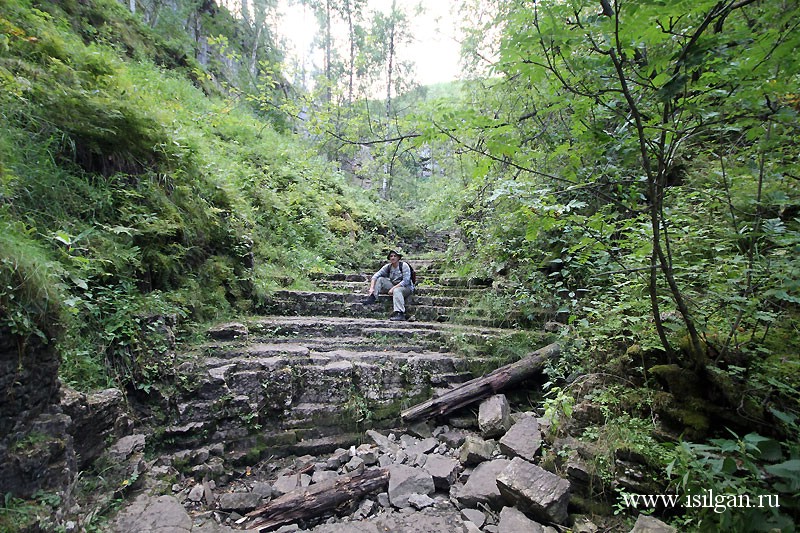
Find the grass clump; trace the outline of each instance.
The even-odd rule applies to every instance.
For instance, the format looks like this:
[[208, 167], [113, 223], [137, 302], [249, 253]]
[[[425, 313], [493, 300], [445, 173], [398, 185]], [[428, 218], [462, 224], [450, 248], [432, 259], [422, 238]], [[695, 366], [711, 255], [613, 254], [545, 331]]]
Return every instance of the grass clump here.
[[13, 334], [23, 338], [35, 335], [47, 343], [58, 333], [62, 306], [62, 289], [61, 276], [63, 271], [58, 264], [49, 257], [45, 249], [31, 237], [31, 232], [18, 223], [13, 223], [3, 218], [0, 213], [0, 310], [2, 314], [1, 326], [6, 328]]

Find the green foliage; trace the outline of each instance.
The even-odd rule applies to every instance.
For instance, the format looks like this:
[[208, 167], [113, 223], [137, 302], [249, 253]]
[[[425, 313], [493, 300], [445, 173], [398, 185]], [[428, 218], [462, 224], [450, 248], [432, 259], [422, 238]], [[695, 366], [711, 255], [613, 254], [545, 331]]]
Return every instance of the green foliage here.
[[545, 386], [546, 391], [544, 401], [542, 402], [543, 414], [543, 419], [549, 422], [550, 426], [550, 433], [553, 435], [559, 435], [559, 431], [564, 421], [571, 418], [575, 400], [573, 396], [566, 391], [559, 387], [551, 386]]
[[62, 503], [61, 498], [56, 494], [39, 491], [29, 500], [18, 498], [11, 493], [4, 494], [0, 509], [0, 531], [25, 531], [31, 529], [43, 529], [55, 531], [57, 526], [52, 523], [51, 517]]
[[64, 270], [49, 257], [44, 247], [36, 241], [32, 231], [28, 230], [22, 224], [9, 221], [0, 212], [0, 317], [0, 327], [24, 339], [34, 334], [47, 343], [58, 333], [60, 312], [62, 305], [62, 291], [61, 276]]
[[[63, 356], [62, 379], [83, 391], [115, 382], [145, 392], [171, 373], [173, 347], [199, 323], [257, 309], [264, 297], [287, 278], [302, 280], [309, 272], [325, 272], [372, 258], [376, 231], [388, 227], [368, 195], [351, 187], [341, 175], [296, 140], [273, 131], [255, 112], [231, 99], [211, 97], [197, 88], [199, 66], [174, 54], [180, 42], [167, 46], [119, 4], [105, 2], [48, 4], [45, 12], [22, 0], [10, 0], [0, 20], [6, 39], [0, 49], [0, 110], [5, 126], [0, 133], [0, 193], [2, 285], [0, 300], [8, 326], [21, 335], [34, 334], [49, 338], [63, 325], [59, 346]], [[222, 12], [204, 24], [233, 34], [237, 25]], [[174, 24], [178, 21], [162, 11], [159, 24]], [[170, 72], [152, 62], [181, 66]], [[219, 38], [213, 44], [238, 54]]]
[[528, 355], [543, 344], [543, 336], [539, 331], [518, 330], [496, 338], [492, 337], [481, 338], [473, 334], [454, 332], [448, 336], [447, 345], [470, 361], [470, 372], [475, 375], [482, 375], [498, 367], [518, 360]]
[[368, 399], [364, 396], [363, 392], [352, 386], [348, 399], [343, 405], [343, 412], [346, 420], [352, 420], [356, 425], [369, 424], [375, 414], [374, 407]]
[[[794, 531], [794, 522], [790, 517], [797, 514], [797, 497], [800, 491], [800, 448], [796, 442], [788, 441], [781, 442], [752, 432], [741, 437], [731, 432], [732, 438], [712, 439], [707, 445], [684, 442], [674, 449], [673, 457], [666, 470], [677, 492], [685, 497], [701, 496], [712, 490], [718, 495], [741, 497], [751, 505], [744, 507], [708, 507], [693, 506], [687, 508], [684, 523], [694, 531], [717, 531], [724, 529], [739, 531]], [[799, 429], [794, 421], [797, 417], [789, 417], [784, 413], [780, 413], [792, 425], [795, 432]]]
[[743, 4], [706, 2], [647, 5], [634, 2], [619, 4], [619, 13], [599, 16], [597, 2], [493, 2], [486, 11], [496, 16], [484, 27], [488, 47], [492, 27], [503, 27], [494, 70], [503, 76], [463, 84], [459, 98], [420, 110], [419, 117], [436, 126], [423, 129], [422, 142], [450, 144], [453, 156], [446, 179], [431, 180], [433, 197], [425, 208], [435, 220], [456, 222], [461, 240], [453, 256], [468, 256], [474, 270], [499, 279], [524, 315], [554, 317], [570, 325], [575, 369], [626, 374], [633, 365], [643, 381], [648, 367], [667, 355], [690, 372], [705, 368], [710, 382], [707, 394], [762, 421], [769, 406], [795, 412], [800, 408], [797, 395], [791, 392], [798, 361], [798, 217], [797, 159], [785, 150], [797, 143], [795, 90], [800, 69], [797, 60], [786, 60], [798, 39], [792, 22], [798, 14], [798, 4]]

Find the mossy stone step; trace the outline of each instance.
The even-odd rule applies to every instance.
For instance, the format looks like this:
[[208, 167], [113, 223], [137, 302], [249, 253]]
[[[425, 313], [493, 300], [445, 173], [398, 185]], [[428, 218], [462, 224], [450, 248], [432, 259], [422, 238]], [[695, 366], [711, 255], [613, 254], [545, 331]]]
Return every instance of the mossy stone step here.
[[[441, 332], [410, 330], [406, 332], [389, 332], [381, 330], [371, 334], [365, 330], [363, 336], [338, 336], [334, 338], [326, 336], [317, 336], [277, 338], [264, 339], [276, 344], [301, 344], [314, 351], [321, 352], [329, 351], [340, 348], [357, 351], [384, 349], [388, 343], [395, 349], [406, 352], [439, 349], [444, 346], [446, 342], [445, 335]], [[254, 342], [258, 339], [254, 337]]]
[[443, 331], [449, 329], [444, 325], [435, 323], [405, 322], [394, 322], [368, 317], [359, 317], [355, 318], [347, 317], [317, 316], [295, 316], [278, 315], [274, 316], [262, 316], [252, 317], [244, 327], [249, 331], [249, 335], [268, 335], [315, 334], [322, 333], [336, 336], [351, 334], [359, 334], [366, 328], [380, 329], [392, 331], [399, 331], [408, 329], [436, 331]]
[[[415, 286], [414, 296], [418, 296], [422, 295], [427, 296], [462, 297], [467, 298], [473, 296], [486, 289], [486, 287], [444, 287], [432, 284], [424, 280]], [[366, 296], [369, 285], [367, 282], [330, 281], [322, 280], [313, 284], [323, 292], [330, 292], [351, 293]]]
[[[325, 292], [293, 291], [276, 291], [271, 297], [262, 304], [263, 311], [270, 314], [314, 316], [369, 317], [376, 318], [387, 315], [391, 310], [391, 298], [387, 295], [381, 295], [378, 303], [373, 305], [365, 305], [363, 296], [348, 294]], [[457, 302], [457, 300], [445, 298], [441, 300], [433, 297], [425, 298], [424, 303], [417, 304], [412, 296], [411, 302], [407, 304], [406, 315], [413, 316], [418, 320], [433, 321], [445, 321], [461, 310], [463, 306], [460, 301], [458, 306], [449, 305]]]

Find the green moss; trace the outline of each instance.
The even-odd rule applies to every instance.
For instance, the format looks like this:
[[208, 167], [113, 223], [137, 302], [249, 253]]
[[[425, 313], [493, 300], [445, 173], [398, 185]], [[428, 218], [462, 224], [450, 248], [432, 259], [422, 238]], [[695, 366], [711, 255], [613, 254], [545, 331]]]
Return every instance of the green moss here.
[[657, 365], [650, 368], [649, 372], [665, 385], [668, 391], [680, 398], [698, 397], [702, 396], [702, 392], [700, 382], [697, 376], [693, 371], [683, 368], [676, 364], [666, 364], [664, 365]]

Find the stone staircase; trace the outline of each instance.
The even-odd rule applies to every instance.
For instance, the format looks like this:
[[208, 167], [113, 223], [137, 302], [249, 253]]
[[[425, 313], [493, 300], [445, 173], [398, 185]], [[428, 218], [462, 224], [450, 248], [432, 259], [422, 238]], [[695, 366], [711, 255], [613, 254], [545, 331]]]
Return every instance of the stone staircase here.
[[[266, 504], [304, 506], [315, 493], [321, 497], [293, 516], [267, 511], [263, 530], [350, 533], [357, 531], [438, 532], [557, 531], [535, 522], [516, 509], [517, 492], [521, 493], [520, 508], [529, 508], [527, 501], [556, 503], [539, 519], [562, 524], [567, 521], [568, 482], [534, 464], [543, 438], [534, 413], [511, 413], [511, 406], [503, 394], [433, 420], [406, 424], [400, 418], [401, 412], [509, 361], [494, 359], [494, 349], [523, 341], [526, 354], [548, 343], [543, 334], [493, 326], [491, 321], [465, 312], [474, 296], [491, 287], [487, 281], [444, 276], [437, 261], [409, 261], [417, 271], [419, 289], [407, 307], [408, 321], [390, 321], [391, 299], [381, 296], [377, 305], [364, 305], [368, 273], [316, 276], [316, 291], [277, 290], [264, 305], [265, 314], [209, 327], [205, 341], [176, 356], [173, 386], [160, 389], [161, 419], [154, 413], [155, 438], [149, 437], [155, 456], [143, 483], [148, 489], [117, 516], [114, 528], [120, 533], [141, 532], [143, 523], [155, 525], [151, 530], [177, 530], [175, 523], [189, 524], [180, 530], [231, 533], [242, 527], [261, 527], [251, 516]], [[379, 494], [353, 494], [344, 486], [364, 474], [384, 478]], [[324, 498], [346, 497], [336, 508], [318, 505]], [[500, 491], [501, 481], [512, 490], [505, 500]], [[135, 435], [138, 440], [144, 449], [145, 435]]]
[[[311, 276], [317, 290], [309, 291], [279, 290], [274, 293], [264, 306], [265, 313], [284, 315], [306, 315], [379, 318], [387, 316], [392, 309], [391, 296], [385, 294], [378, 297], [380, 305], [366, 306], [362, 303], [367, 291], [372, 273], [380, 268], [385, 262], [376, 265], [367, 273], [320, 275]], [[407, 304], [407, 315], [413, 320], [443, 322], [458, 321], [467, 322], [463, 314], [471, 299], [478, 293], [491, 287], [492, 279], [466, 278], [445, 275], [442, 270], [442, 262], [435, 260], [408, 260], [416, 271], [417, 281], [415, 292]], [[474, 325], [491, 327], [492, 323], [489, 319], [482, 320], [473, 318], [469, 321]]]
[[418, 288], [406, 310], [411, 320], [401, 322], [388, 321], [392, 301], [386, 294], [379, 297], [378, 305], [363, 305], [370, 274], [338, 274], [315, 277], [316, 291], [279, 290], [264, 305], [265, 315], [211, 327], [208, 341], [179, 356], [177, 389], [166, 395], [164, 409], [169, 418], [160, 439], [168, 448], [181, 449], [223, 443], [227, 460], [242, 464], [264, 454], [324, 453], [360, 441], [366, 428], [397, 427], [401, 410], [431, 397], [436, 393], [472, 378], [474, 369], [487, 363], [481, 356], [466, 358], [454, 351], [455, 341], [477, 348], [513, 335], [516, 331], [483, 324], [457, 323], [471, 296], [490, 287], [488, 280], [472, 280], [444, 276], [437, 260], [409, 260], [417, 272]]

